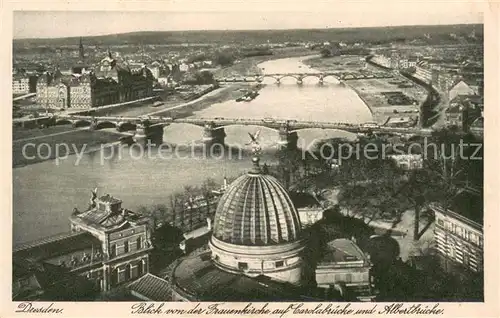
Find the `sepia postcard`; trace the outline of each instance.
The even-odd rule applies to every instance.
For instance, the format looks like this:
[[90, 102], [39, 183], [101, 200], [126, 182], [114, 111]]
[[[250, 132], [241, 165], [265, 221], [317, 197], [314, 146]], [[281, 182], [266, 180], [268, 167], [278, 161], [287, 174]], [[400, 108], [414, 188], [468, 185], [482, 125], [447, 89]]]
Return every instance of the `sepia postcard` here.
[[4, 156], [2, 244], [2, 317], [51, 315], [69, 317], [89, 316], [120, 317], [132, 315], [292, 317], [297, 316], [431, 316], [498, 317], [498, 174], [493, 166], [497, 152], [492, 142], [485, 151], [485, 136], [494, 141], [498, 108], [498, 3], [473, 1], [370, 1], [359, 2], [327, 1], [206, 1], [6, 2], [2, 9], [2, 73], [13, 80], [2, 82], [3, 120]]

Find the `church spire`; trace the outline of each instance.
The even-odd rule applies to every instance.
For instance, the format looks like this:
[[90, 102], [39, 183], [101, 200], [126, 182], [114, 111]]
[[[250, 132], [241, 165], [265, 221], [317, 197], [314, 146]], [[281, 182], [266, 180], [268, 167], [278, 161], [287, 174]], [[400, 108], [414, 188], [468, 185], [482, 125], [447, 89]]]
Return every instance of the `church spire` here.
[[84, 49], [82, 41], [82, 37], [80, 37], [79, 44], [79, 57], [82, 62], [84, 61]]

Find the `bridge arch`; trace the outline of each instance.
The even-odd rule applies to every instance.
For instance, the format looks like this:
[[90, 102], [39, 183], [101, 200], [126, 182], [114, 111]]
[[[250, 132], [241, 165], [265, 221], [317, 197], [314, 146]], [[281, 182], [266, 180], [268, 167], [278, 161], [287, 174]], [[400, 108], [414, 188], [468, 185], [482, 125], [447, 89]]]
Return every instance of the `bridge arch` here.
[[297, 78], [299, 78], [303, 80], [307, 78], [315, 78], [319, 80], [321, 78], [321, 74], [306, 74], [308, 73], [301, 75]]
[[275, 77], [277, 81], [282, 81], [283, 79], [292, 78], [298, 81], [301, 78], [300, 75], [290, 74], [284, 74], [286, 75], [277, 76]]
[[130, 122], [121, 122], [119, 123], [118, 123], [116, 128], [120, 131], [129, 131], [136, 130], [137, 128], [137, 124]]
[[74, 122], [74, 126], [75, 128], [78, 127], [87, 127], [91, 125], [91, 121], [87, 120], [77, 120]]
[[59, 119], [55, 121], [55, 125], [69, 125], [74, 123], [71, 120], [63, 118], [64, 119]]
[[257, 81], [263, 82], [266, 78], [268, 78], [272, 79], [277, 82], [281, 80], [284, 77], [278, 74], [262, 74], [257, 77]]
[[117, 127], [117, 123], [110, 121], [102, 121], [97, 123], [94, 128], [95, 130], [107, 128], [115, 128]]
[[315, 143], [325, 140], [336, 138], [351, 140], [355, 140], [358, 136], [354, 133], [339, 129], [321, 128], [305, 128], [303, 129], [298, 129], [290, 131], [292, 133], [296, 131], [298, 138], [297, 146], [305, 150], [309, 150], [313, 147]]
[[331, 74], [327, 74], [323, 76], [323, 80], [327, 79], [328, 78], [332, 78], [336, 80], [336, 81], [340, 81], [340, 77], [337, 75]]

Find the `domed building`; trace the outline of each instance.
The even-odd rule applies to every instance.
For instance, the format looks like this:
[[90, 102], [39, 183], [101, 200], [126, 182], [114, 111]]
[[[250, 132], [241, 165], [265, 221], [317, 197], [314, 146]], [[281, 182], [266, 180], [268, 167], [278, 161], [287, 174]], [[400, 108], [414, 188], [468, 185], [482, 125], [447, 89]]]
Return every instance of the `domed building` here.
[[[173, 300], [185, 301], [278, 301], [319, 300], [326, 299], [311, 290], [319, 287], [330, 291], [330, 281], [342, 277], [344, 266], [361, 274], [363, 279], [367, 278], [370, 265], [366, 257], [356, 245], [343, 244], [344, 251], [333, 250], [324, 254], [330, 254], [329, 259], [317, 263], [321, 268], [321, 273], [316, 273], [316, 262], [309, 259], [308, 236], [303, 229], [299, 214], [288, 193], [277, 179], [261, 171], [258, 157], [254, 157], [252, 169], [238, 178], [228, 186], [218, 203], [212, 229], [210, 220], [207, 228], [212, 232], [208, 244], [210, 251], [180, 259], [173, 269], [171, 279]], [[351, 260], [343, 259], [346, 254]], [[330, 271], [335, 274], [328, 278]], [[335, 252], [335, 257], [330, 256]]]
[[251, 277], [262, 275], [270, 277], [276, 280], [300, 285], [302, 278], [302, 268], [303, 262], [301, 254], [306, 244], [301, 236], [302, 232], [301, 224], [298, 213], [286, 191], [276, 178], [266, 174], [262, 174], [258, 165], [258, 158], [254, 158], [254, 166], [252, 170], [236, 179], [222, 197], [217, 208], [214, 224], [213, 234], [209, 244], [215, 265], [225, 271], [237, 273], [242, 272]]

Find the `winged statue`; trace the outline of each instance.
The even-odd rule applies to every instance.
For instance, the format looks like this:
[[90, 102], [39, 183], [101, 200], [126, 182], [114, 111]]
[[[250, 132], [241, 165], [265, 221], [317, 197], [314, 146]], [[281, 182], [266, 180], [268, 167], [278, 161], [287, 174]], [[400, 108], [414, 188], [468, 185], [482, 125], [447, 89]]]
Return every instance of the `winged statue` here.
[[262, 149], [258, 140], [259, 139], [260, 131], [259, 129], [258, 131], [253, 134], [249, 133], [248, 133], [251, 139], [251, 141], [245, 145], [249, 145], [251, 146], [253, 155], [257, 156], [260, 155]]

